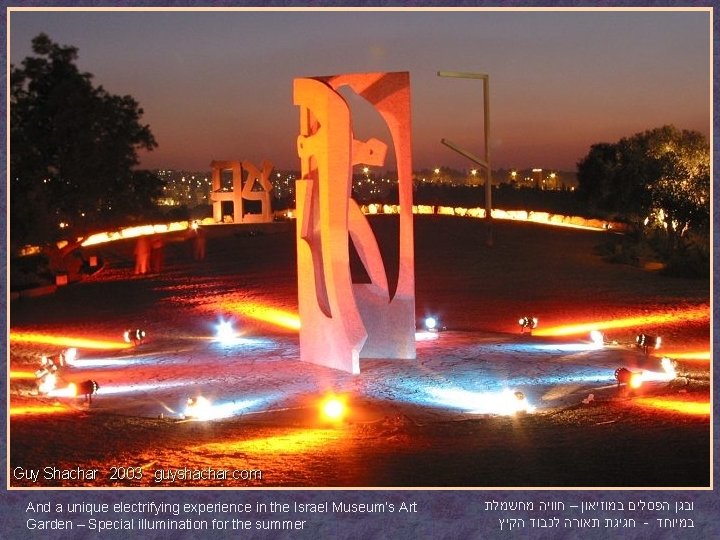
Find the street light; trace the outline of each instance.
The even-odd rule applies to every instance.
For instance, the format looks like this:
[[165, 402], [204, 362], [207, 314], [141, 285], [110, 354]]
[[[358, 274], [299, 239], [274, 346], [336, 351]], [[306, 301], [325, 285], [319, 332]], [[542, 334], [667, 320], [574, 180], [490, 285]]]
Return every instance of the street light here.
[[445, 145], [459, 153], [485, 169], [487, 173], [485, 184], [485, 218], [487, 225], [487, 234], [486, 245], [493, 246], [492, 225], [492, 171], [490, 163], [490, 116], [489, 93], [489, 75], [484, 73], [452, 72], [438, 72], [437, 75], [441, 77], [447, 77], [471, 79], [479, 79], [483, 81], [484, 129], [484, 154], [483, 158], [478, 157], [467, 151], [460, 148], [453, 143], [445, 139], [441, 139], [441, 143]]

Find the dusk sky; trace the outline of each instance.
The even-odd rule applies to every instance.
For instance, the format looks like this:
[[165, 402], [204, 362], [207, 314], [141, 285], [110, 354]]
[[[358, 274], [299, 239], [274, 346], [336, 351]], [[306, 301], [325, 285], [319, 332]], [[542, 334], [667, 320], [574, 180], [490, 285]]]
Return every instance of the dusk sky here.
[[[439, 142], [444, 137], [482, 156], [482, 82], [437, 77], [437, 71], [483, 72], [490, 75], [491, 161], [493, 168], [537, 167], [571, 171], [594, 143], [609, 142], [667, 124], [709, 135], [711, 122], [711, 40], [710, 11], [523, 11], [518, 8], [508, 11], [293, 12], [221, 11], [162, 12], [122, 11], [83, 12], [15, 11], [9, 13], [10, 63], [18, 64], [31, 53], [31, 39], [43, 31], [56, 43], [79, 48], [78, 68], [94, 75], [94, 82], [114, 94], [133, 96], [144, 110], [143, 123], [149, 124], [160, 146], [154, 152], [141, 154], [142, 167], [206, 171], [212, 160], [248, 159], [258, 164], [268, 158], [279, 169], [300, 169], [295, 145], [299, 127], [299, 108], [293, 105], [292, 80], [298, 77], [374, 71], [409, 71], [411, 80], [414, 170], [445, 165], [467, 169], [474, 165]], [[384, 128], [365, 117], [362, 106], [357, 111], [356, 138], [385, 137]]]

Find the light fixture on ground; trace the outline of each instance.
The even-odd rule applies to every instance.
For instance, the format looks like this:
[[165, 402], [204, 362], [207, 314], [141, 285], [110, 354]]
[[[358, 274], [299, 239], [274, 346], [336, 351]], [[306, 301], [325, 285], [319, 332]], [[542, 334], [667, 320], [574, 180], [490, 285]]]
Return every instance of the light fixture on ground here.
[[525, 333], [525, 330], [532, 331], [532, 329], [536, 328], [538, 324], [538, 318], [531, 316], [523, 316], [518, 321], [521, 329], [521, 333]]
[[431, 316], [426, 318], [424, 322], [426, 330], [429, 331], [437, 331], [437, 319]]
[[61, 366], [69, 365], [73, 364], [77, 357], [77, 348], [71, 347], [72, 348], [65, 349], [60, 355], [61, 362]]
[[77, 348], [71, 347], [56, 355], [41, 355], [40, 364], [40, 368], [35, 374], [38, 379], [47, 373], [53, 373], [61, 369], [73, 364], [77, 356]]
[[42, 355], [40, 359], [40, 367], [35, 373], [36, 378], [40, 379], [49, 374], [54, 374], [58, 370], [58, 366], [55, 362], [53, 357], [48, 355]]
[[600, 348], [604, 346], [605, 338], [604, 340], [604, 335], [598, 330], [592, 330], [590, 333], [590, 338], [592, 342], [596, 347]]
[[124, 331], [123, 336], [125, 342], [134, 344], [132, 345], [137, 345], [141, 343], [145, 339], [146, 335], [145, 331], [141, 329], [129, 329]]
[[626, 384], [630, 388], [635, 389], [639, 388], [642, 384], [643, 380], [642, 373], [637, 372], [633, 372], [624, 367], [622, 368], [618, 368], [615, 372], [615, 377], [619, 386], [621, 384]]
[[339, 422], [343, 421], [347, 414], [347, 398], [333, 394], [330, 394], [323, 399], [320, 404], [320, 411], [323, 419], [333, 422]]
[[211, 408], [211, 404], [209, 400], [202, 396], [188, 398], [184, 416], [189, 419], [200, 419], [198, 420], [206, 419], [210, 416]]
[[228, 343], [233, 341], [237, 338], [236, 332], [231, 321], [228, 321], [221, 319], [216, 328], [216, 336], [219, 341], [223, 343]]
[[87, 380], [73, 385], [77, 396], [84, 396], [85, 400], [90, 405], [92, 401], [92, 396], [98, 392], [99, 388], [99, 384], [94, 380]]
[[643, 333], [636, 335], [636, 345], [647, 355], [650, 349], [659, 349], [662, 343], [662, 337], [650, 335]]
[[36, 383], [37, 385], [37, 389], [40, 394], [47, 394], [56, 388], [57, 382], [57, 375], [52, 372], [46, 372], [38, 378]]
[[663, 357], [661, 360], [661, 366], [666, 374], [670, 377], [675, 378], [677, 375], [678, 362], [667, 357]]

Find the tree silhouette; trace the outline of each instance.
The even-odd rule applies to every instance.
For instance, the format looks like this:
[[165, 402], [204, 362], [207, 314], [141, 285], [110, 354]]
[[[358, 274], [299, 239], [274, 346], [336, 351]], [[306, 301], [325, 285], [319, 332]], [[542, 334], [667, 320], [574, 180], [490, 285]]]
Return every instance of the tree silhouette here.
[[33, 55], [24, 59], [20, 67], [10, 66], [10, 203], [11, 239], [14, 244], [52, 240], [57, 235], [60, 222], [81, 234], [98, 227], [132, 218], [152, 208], [162, 186], [161, 180], [153, 175], [133, 169], [139, 164], [138, 151], [154, 149], [157, 145], [149, 126], [140, 123], [143, 111], [131, 96], [119, 96], [108, 93], [102, 86], [93, 86], [91, 74], [79, 72], [76, 64], [78, 48], [56, 44], [44, 33], [32, 39]]
[[689, 230], [700, 233], [706, 230], [709, 224], [710, 185], [709, 166], [709, 146], [703, 135], [697, 132], [677, 129], [673, 126], [664, 126], [627, 137], [613, 144], [605, 143], [593, 145], [588, 154], [578, 164], [579, 196], [592, 206], [613, 213], [633, 224], [640, 230], [662, 227], [674, 243]]

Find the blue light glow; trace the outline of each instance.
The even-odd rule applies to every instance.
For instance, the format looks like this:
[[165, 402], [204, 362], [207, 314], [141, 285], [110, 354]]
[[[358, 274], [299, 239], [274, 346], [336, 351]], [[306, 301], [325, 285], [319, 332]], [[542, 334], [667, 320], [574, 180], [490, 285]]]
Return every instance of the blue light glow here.
[[442, 406], [459, 409], [472, 414], [489, 414], [510, 415], [520, 412], [532, 412], [534, 408], [527, 401], [523, 394], [506, 389], [492, 392], [483, 392], [469, 391], [457, 388], [447, 388], [429, 387], [424, 389], [430, 397], [430, 402]]
[[216, 336], [218, 340], [222, 343], [230, 343], [234, 341], [237, 337], [231, 321], [226, 321], [221, 319], [216, 328]]

